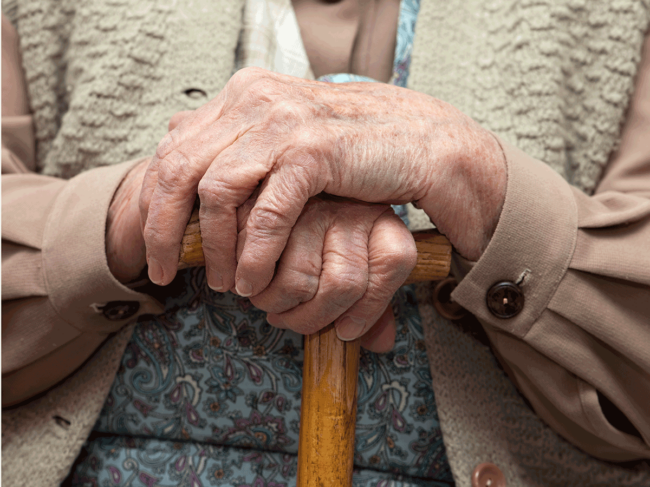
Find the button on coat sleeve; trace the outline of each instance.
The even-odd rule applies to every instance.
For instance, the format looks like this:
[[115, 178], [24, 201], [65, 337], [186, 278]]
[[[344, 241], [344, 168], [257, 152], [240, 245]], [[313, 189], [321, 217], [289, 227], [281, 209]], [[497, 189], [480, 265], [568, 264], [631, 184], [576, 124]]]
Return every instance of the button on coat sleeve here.
[[[3, 404], [15, 403], [45, 390], [71, 373], [83, 363], [108, 335], [143, 313], [161, 312], [160, 306], [149, 296], [134, 291], [115, 280], [108, 267], [105, 251], [105, 228], [107, 212], [114, 192], [125, 175], [139, 161], [131, 161], [119, 165], [88, 171], [68, 181], [32, 174], [2, 175], [2, 300], [2, 352]], [[105, 313], [115, 302], [121, 303], [124, 313]]]
[[[570, 186], [547, 166], [501, 140], [508, 164], [508, 185], [505, 203], [497, 229], [488, 248], [478, 262], [465, 266], [468, 272], [452, 295], [455, 300], [477, 316], [483, 325], [504, 368], [540, 416], [563, 436], [590, 454], [607, 460], [624, 461], [650, 457], [650, 245], [650, 68], [650, 40], [648, 36], [619, 151], [613, 157], [595, 195], [590, 197]], [[514, 317], [506, 319], [497, 318], [486, 305], [486, 293], [498, 281], [511, 281], [521, 289], [525, 297], [523, 309]]]
[[[105, 254], [105, 230], [108, 207], [119, 184], [125, 176], [139, 161], [130, 161], [114, 166], [87, 171], [68, 181], [36, 174], [29, 170], [34, 167], [34, 142], [31, 117], [11, 101], [21, 97], [25, 89], [21, 82], [19, 56], [8, 51], [14, 43], [6, 41], [5, 19], [3, 17], [2, 224], [2, 390], [3, 406], [18, 403], [51, 387], [73, 372], [95, 351], [108, 335], [143, 313], [160, 312], [160, 306], [149, 296], [136, 292], [121, 284], [110, 273]], [[122, 307], [126, 311], [109, 313], [103, 311], [113, 302], [131, 303]], [[14, 76], [7, 75], [13, 68]], [[4, 84], [9, 79], [11, 86]]]

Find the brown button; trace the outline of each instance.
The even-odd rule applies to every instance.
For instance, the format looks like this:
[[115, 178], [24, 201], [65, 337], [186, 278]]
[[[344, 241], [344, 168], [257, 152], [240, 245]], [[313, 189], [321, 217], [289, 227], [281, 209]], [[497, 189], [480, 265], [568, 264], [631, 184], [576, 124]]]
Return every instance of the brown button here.
[[482, 463], [475, 468], [472, 477], [472, 487], [506, 487], [506, 482], [505, 477], [500, 469], [495, 465], [491, 463]]
[[130, 318], [136, 314], [140, 307], [140, 303], [136, 301], [114, 301], [108, 303], [100, 309], [104, 316], [111, 321], [118, 321]]
[[503, 281], [492, 286], [488, 291], [486, 297], [486, 303], [488, 308], [493, 315], [499, 318], [506, 319], [516, 316], [524, 308], [524, 295], [517, 285], [508, 281]]
[[442, 317], [451, 320], [458, 320], [462, 318], [466, 315], [466, 310], [457, 303], [452, 300], [451, 294], [458, 284], [455, 278], [447, 278], [439, 282], [438, 282], [433, 291], [433, 303], [435, 308]]

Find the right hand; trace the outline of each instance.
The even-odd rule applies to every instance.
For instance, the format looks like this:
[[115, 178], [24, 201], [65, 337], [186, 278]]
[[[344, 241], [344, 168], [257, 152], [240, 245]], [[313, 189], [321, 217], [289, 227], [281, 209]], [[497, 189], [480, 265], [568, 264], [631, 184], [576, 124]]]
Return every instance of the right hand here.
[[[408, 276], [417, 262], [417, 250], [410, 232], [389, 206], [356, 202], [339, 198], [321, 196], [310, 199], [291, 231], [285, 248], [277, 264], [272, 281], [263, 291], [250, 299], [255, 306], [268, 312], [267, 321], [276, 327], [287, 328], [302, 334], [312, 334], [334, 321], [337, 334], [342, 340], [352, 340], [361, 337], [361, 345], [374, 352], [385, 352], [393, 348], [395, 333], [395, 323], [390, 304], [391, 298]], [[255, 205], [256, 195], [238, 209], [238, 255], [246, 238], [246, 224], [250, 211]]]

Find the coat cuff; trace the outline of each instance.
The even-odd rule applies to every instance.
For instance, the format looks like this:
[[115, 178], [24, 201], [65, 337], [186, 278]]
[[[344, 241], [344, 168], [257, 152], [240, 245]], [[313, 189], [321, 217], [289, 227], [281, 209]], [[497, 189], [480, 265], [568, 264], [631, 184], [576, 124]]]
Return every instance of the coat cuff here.
[[44, 232], [42, 252], [45, 282], [50, 301], [59, 316], [68, 324], [82, 332], [101, 333], [113, 333], [142, 313], [162, 313], [162, 307], [150, 296], [134, 291], [119, 282], [109, 270], [105, 247], [106, 220], [112, 198], [120, 183], [132, 168], [143, 160], [139, 159], [82, 173], [70, 180], [55, 201]]
[[[507, 164], [507, 185], [504, 205], [494, 234], [486, 250], [453, 292], [452, 298], [486, 324], [521, 337], [525, 335], [547, 306], [569, 266], [576, 244], [578, 216], [576, 203], [569, 184], [558, 174], [545, 164], [531, 157], [497, 137], [505, 156]], [[505, 281], [517, 284], [525, 296], [523, 308], [516, 316], [506, 319], [496, 317], [490, 310], [487, 303], [489, 291], [494, 284]]]

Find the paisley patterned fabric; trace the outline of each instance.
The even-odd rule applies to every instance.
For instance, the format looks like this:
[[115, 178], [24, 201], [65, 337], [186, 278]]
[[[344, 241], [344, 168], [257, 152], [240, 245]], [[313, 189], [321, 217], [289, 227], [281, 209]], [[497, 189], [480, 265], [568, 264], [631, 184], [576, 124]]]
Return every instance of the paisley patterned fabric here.
[[[216, 293], [207, 288], [204, 268], [183, 271], [172, 285], [177, 293], [166, 301], [166, 313], [139, 321], [99, 419], [78, 461], [72, 477], [73, 485], [112, 486], [198, 486], [277, 487], [295, 485], [303, 355], [301, 335], [272, 327], [265, 321], [265, 313], [252, 306], [249, 300], [230, 293]], [[414, 290], [405, 286], [395, 295], [393, 306], [397, 322], [396, 346], [390, 353], [378, 355], [364, 350], [361, 356], [355, 454], [354, 486], [448, 486], [453, 484], [440, 430]], [[393, 82], [405, 86], [419, 0], [402, 0]], [[356, 76], [338, 74], [321, 78], [333, 82], [361, 80]], [[395, 207], [396, 212], [405, 219], [405, 208]]]

